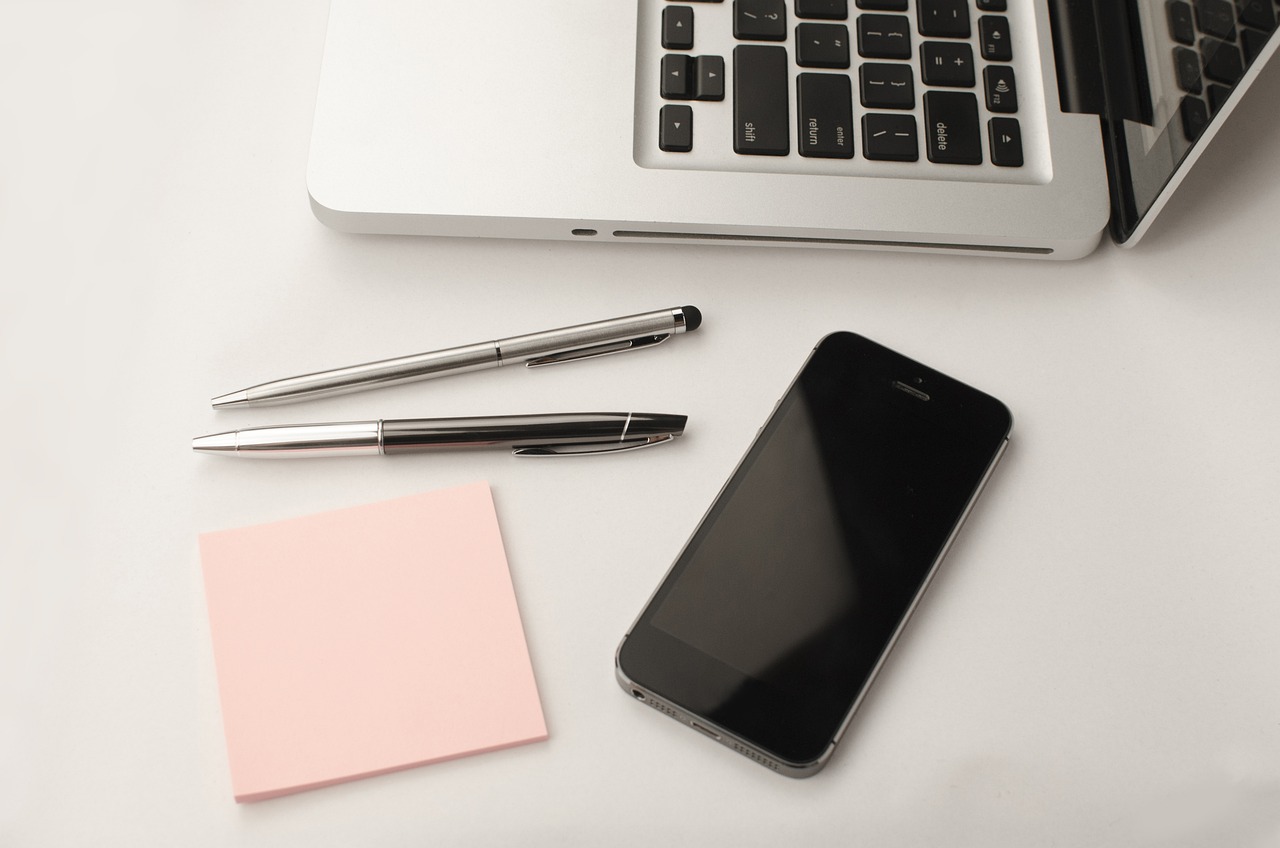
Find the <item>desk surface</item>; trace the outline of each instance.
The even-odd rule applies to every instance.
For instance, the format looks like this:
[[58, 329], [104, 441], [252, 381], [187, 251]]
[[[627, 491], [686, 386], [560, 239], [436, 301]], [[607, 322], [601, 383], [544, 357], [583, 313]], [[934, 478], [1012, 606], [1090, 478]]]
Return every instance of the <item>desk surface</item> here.
[[[701, 845], [1275, 845], [1280, 838], [1280, 496], [1280, 286], [1276, 286], [1280, 65], [1269, 70], [1140, 247], [1065, 264], [863, 252], [531, 243], [347, 236], [322, 228], [307, 211], [303, 176], [326, 14], [317, 2], [183, 4], [154, 1], [118, 5], [11, 3], [0, 17], [0, 170], [0, 370], [6, 395], [0, 481], [0, 843], [7, 845], [642, 845], [661, 839]], [[808, 782], [782, 779], [634, 703], [612, 680], [613, 649], [816, 338], [833, 329], [854, 329], [986, 389], [1009, 403], [1018, 423], [1009, 453], [828, 770]], [[196, 542], [199, 533], [480, 480], [492, 483], [551, 736], [547, 742], [245, 806], [232, 803]], [[576, 407], [685, 411], [692, 423], [682, 444], [634, 455], [552, 462], [520, 462], [500, 452], [306, 464], [232, 462], [190, 454], [192, 435], [297, 414], [302, 420], [540, 411]], [[212, 412], [210, 396], [288, 373], [684, 303], [698, 304], [707, 318], [700, 332], [650, 352], [526, 374], [515, 369], [272, 410]]]

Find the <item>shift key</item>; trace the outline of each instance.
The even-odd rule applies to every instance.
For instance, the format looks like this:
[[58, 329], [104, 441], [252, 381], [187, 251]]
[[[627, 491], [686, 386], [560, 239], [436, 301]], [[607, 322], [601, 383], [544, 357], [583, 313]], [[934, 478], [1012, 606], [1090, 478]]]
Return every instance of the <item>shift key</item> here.
[[785, 155], [789, 154], [788, 63], [786, 48], [778, 46], [740, 45], [734, 48], [734, 151], [740, 154], [757, 155]]

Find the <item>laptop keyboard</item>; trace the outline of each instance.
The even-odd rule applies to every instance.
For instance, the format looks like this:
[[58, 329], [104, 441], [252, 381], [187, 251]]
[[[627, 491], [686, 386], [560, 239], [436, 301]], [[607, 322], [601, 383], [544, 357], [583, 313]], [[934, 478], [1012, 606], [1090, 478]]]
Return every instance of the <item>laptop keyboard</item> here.
[[1249, 65], [1256, 59], [1277, 26], [1277, 10], [1272, 0], [1168, 0], [1166, 7], [1169, 37], [1173, 40], [1172, 59], [1175, 78], [1182, 94], [1178, 109], [1185, 138], [1190, 142], [1196, 140], [1225, 102]]
[[1038, 100], [1019, 99], [1019, 80], [1039, 67], [1033, 37], [1018, 44], [1015, 14], [1030, 14], [1023, 0], [763, 0], [643, 0], [658, 19], [656, 28], [641, 26], [640, 73], [657, 79], [656, 99], [638, 92], [638, 116], [653, 108], [658, 112], [657, 131], [637, 120], [637, 160], [649, 166], [929, 177], [996, 178], [1005, 181], [1033, 181], [1023, 173], [1032, 140], [1023, 136], [1028, 123], [1040, 134], [1044, 109]]

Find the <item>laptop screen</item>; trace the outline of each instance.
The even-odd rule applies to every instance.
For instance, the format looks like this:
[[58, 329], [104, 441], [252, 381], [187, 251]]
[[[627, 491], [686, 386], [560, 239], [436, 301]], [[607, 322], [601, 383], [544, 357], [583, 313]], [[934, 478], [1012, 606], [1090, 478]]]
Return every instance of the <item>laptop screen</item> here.
[[[1252, 72], [1274, 52], [1273, 37], [1277, 28], [1278, 0], [1129, 0], [1128, 29], [1133, 96], [1112, 94], [1118, 89], [1114, 79], [1107, 81], [1108, 100], [1104, 121], [1111, 159], [1113, 204], [1112, 228], [1115, 239], [1123, 243], [1136, 233], [1145, 216], [1160, 204], [1183, 163], [1189, 166], [1201, 142], [1206, 142], [1238, 98], [1232, 96], [1257, 74]], [[1099, 15], [1101, 49], [1120, 49], [1114, 41], [1108, 46], [1102, 28], [1118, 29]]]

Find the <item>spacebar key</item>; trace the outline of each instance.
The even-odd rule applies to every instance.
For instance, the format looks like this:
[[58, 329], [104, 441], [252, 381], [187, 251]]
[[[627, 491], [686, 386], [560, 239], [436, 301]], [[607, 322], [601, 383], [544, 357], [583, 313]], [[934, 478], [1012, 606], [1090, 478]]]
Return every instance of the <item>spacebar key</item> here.
[[778, 46], [740, 45], [734, 48], [734, 151], [740, 154], [757, 155], [785, 155], [789, 154], [788, 63], [786, 48]]

